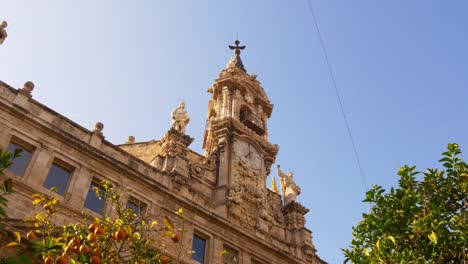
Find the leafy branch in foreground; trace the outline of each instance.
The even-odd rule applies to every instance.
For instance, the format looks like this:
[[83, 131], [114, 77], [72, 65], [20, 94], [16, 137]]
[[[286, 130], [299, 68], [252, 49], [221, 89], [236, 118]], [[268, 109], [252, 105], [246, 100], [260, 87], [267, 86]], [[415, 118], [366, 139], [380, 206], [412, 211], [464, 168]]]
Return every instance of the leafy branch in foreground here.
[[[387, 192], [380, 186], [374, 185], [372, 189], [367, 192], [364, 201], [372, 205], [370, 212], [363, 214], [363, 218], [353, 230], [353, 238], [349, 249], [342, 249], [346, 258], [345, 262], [360, 263], [463, 263], [468, 260], [468, 165], [458, 155], [462, 153], [457, 144], [448, 144], [447, 151], [443, 153], [440, 161], [445, 168], [444, 170], [434, 169], [429, 169], [424, 173], [417, 172], [415, 166], [411, 167], [406, 165], [399, 169], [399, 186]], [[421, 176], [421, 180], [416, 179]]]
[[[3, 220], [8, 217], [7, 213], [6, 213], [4, 208], [8, 206], [8, 200], [5, 196], [13, 193], [13, 183], [12, 179], [6, 179], [0, 187], [0, 225], [3, 225]], [[14, 159], [20, 156], [22, 150], [17, 149], [12, 153], [7, 152], [0, 149], [0, 175], [4, 173], [4, 170], [12, 165]]]
[[[35, 228], [26, 234], [34, 259], [42, 259], [44, 264], [61, 263], [89, 263], [93, 264], [108, 263], [134, 263], [138, 264], [147, 263], [179, 263], [182, 250], [185, 219], [180, 208], [175, 214], [178, 223], [182, 226], [177, 228], [167, 215], [163, 218], [164, 226], [159, 225], [157, 221], [145, 221], [148, 215], [138, 216], [132, 209], [125, 206], [121, 203], [121, 196], [110, 183], [102, 181], [99, 188], [94, 189], [99, 199], [105, 199], [107, 203], [111, 205], [113, 209], [111, 216], [96, 218], [87, 225], [80, 223], [71, 223], [61, 228], [57, 227], [56, 222], [59, 212], [59, 201], [51, 191], [51, 195], [33, 194], [33, 205], [41, 206], [43, 210], [36, 214], [29, 220], [34, 222]], [[166, 236], [170, 237], [172, 242], [179, 244], [179, 253], [172, 261], [166, 252], [166, 244], [162, 239]]]

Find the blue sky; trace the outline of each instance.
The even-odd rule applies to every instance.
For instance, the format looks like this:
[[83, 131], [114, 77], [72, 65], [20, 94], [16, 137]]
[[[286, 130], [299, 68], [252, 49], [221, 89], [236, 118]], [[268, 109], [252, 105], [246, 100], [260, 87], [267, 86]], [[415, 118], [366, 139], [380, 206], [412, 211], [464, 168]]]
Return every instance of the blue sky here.
[[[191, 120], [187, 133], [196, 138], [191, 148], [200, 152], [209, 95], [207, 91], [232, 54], [227, 45], [233, 43], [237, 35], [246, 48], [242, 55], [247, 72], [256, 73], [275, 108], [269, 123], [270, 141], [280, 146], [277, 163], [293, 171], [302, 191], [299, 201], [309, 208], [307, 227], [313, 231], [313, 239], [320, 256], [331, 263], [340, 263], [343, 259], [340, 249], [346, 247], [351, 239], [351, 228], [369, 208], [361, 202], [365, 191], [308, 6], [307, 1], [90, 1], [45, 1], [1, 0], [0, 5], [0, 20], [7, 20], [9, 37], [0, 48], [0, 80], [19, 88], [29, 79], [35, 83], [34, 98], [78, 123], [91, 129], [97, 121], [103, 121], [105, 138], [116, 144], [123, 143], [129, 135], [134, 135], [137, 141], [159, 139], [170, 127], [170, 113], [180, 100], [185, 100]], [[354, 1], [310, 0], [315, 10], [357, 148], [368, 185], [379, 184], [387, 188], [397, 183], [396, 170], [404, 164], [416, 164], [421, 169], [438, 166], [436, 162], [448, 142], [458, 142], [462, 149], [468, 149], [468, 106], [466, 102], [468, 82], [467, 1], [383, 1], [361, 0]]]

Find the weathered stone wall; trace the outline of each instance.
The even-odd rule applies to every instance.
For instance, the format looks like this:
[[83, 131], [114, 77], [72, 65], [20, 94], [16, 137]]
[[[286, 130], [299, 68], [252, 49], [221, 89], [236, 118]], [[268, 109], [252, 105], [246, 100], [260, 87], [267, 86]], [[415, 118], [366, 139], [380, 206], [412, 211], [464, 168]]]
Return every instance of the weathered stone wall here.
[[[5, 150], [12, 138], [20, 139], [35, 149], [24, 175], [19, 177], [7, 171], [3, 177], [14, 178], [16, 193], [11, 196], [7, 212], [13, 218], [23, 219], [35, 212], [31, 202], [33, 193], [46, 193], [50, 192], [43, 185], [52, 164], [55, 160], [60, 160], [74, 169], [64, 195], [59, 197], [61, 217], [58, 224], [74, 222], [98, 215], [83, 206], [92, 180], [106, 180], [112, 183], [125, 193], [124, 200], [131, 197], [144, 203], [149, 213], [155, 215], [170, 214], [182, 207], [188, 220], [187, 227], [189, 238], [194, 233], [202, 235], [208, 239], [207, 251], [208, 255], [207, 263], [221, 263], [222, 259], [218, 254], [226, 245], [239, 251], [239, 263], [251, 264], [253, 258], [259, 263], [321, 263], [319, 258], [308, 259], [291, 241], [278, 239], [267, 239], [230, 222], [230, 220], [218, 214], [213, 203], [213, 198], [216, 194], [216, 173], [213, 161], [187, 149], [184, 157], [170, 154], [161, 155], [159, 142], [139, 143], [116, 146], [105, 140], [105, 131], [97, 128], [93, 131], [84, 128], [36, 101], [29, 95], [0, 82], [0, 147]], [[170, 159], [173, 165], [172, 171], [165, 170], [163, 166]], [[277, 194], [272, 194], [273, 204], [282, 204]], [[182, 170], [175, 168], [181, 164], [187, 167]], [[109, 214], [112, 208], [107, 208], [104, 214]], [[185, 263], [194, 263], [190, 259], [186, 258]], [[160, 161], [149, 164], [155, 159]], [[71, 219], [70, 215], [78, 216]], [[192, 247], [188, 241], [187, 247]]]

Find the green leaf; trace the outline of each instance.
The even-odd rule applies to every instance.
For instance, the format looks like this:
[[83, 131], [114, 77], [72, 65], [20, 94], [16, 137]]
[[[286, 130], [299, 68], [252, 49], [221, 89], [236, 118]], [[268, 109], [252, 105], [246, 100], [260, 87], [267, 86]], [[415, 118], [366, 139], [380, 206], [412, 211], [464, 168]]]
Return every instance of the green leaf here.
[[13, 232], [14, 237], [17, 242], [20, 243], [21, 241], [21, 236], [19, 232]]
[[8, 243], [5, 247], [10, 247], [19, 245], [19, 243], [17, 242], [12, 242]]
[[391, 236], [387, 236], [387, 239], [393, 242], [393, 244], [396, 244], [395, 238], [394, 237], [390, 235]]
[[432, 243], [436, 245], [437, 243], [437, 236], [435, 232], [433, 231], [432, 230], [431, 234], [428, 235], [428, 237]]
[[4, 187], [6, 192], [8, 193], [12, 193], [13, 191], [12, 186], [13, 188], [13, 181], [12, 179], [8, 179], [4, 181]]

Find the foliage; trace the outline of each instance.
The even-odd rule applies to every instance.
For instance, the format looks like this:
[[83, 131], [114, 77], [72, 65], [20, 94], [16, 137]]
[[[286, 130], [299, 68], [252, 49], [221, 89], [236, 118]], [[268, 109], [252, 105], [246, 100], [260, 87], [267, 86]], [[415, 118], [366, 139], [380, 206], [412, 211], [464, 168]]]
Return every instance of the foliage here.
[[[0, 186], [0, 224], [1, 226], [2, 222], [3, 219], [8, 217], [8, 216], [5, 211], [4, 207], [7, 207], [8, 199], [4, 197], [9, 194], [13, 193], [13, 181], [10, 179], [5, 179], [2, 186]], [[8, 151], [2, 151], [0, 148], [0, 175], [3, 174], [4, 170], [11, 166], [14, 158], [19, 157], [22, 150], [18, 149], [17, 149], [12, 153], [6, 152]]]
[[447, 151], [443, 153], [440, 161], [445, 168], [444, 170], [434, 169], [429, 169], [423, 174], [423, 179], [417, 180], [420, 173], [416, 171], [416, 167], [405, 166], [399, 169], [398, 175], [400, 179], [398, 188], [391, 188], [390, 192], [386, 192], [381, 186], [374, 185], [371, 190], [367, 191], [364, 201], [373, 205], [370, 212], [363, 214], [363, 219], [353, 230], [354, 238], [349, 249], [343, 249], [346, 260], [355, 263], [465, 263], [468, 259], [468, 165], [458, 156], [461, 152], [457, 144], [448, 144]]
[[[170, 259], [165, 252], [166, 245], [162, 237], [168, 237], [174, 243], [179, 243], [179, 255], [170, 263], [178, 263], [181, 257], [184, 228], [184, 217], [181, 208], [175, 213], [181, 228], [176, 228], [173, 222], [167, 216], [163, 217], [164, 226], [159, 225], [157, 221], [146, 222], [147, 215], [139, 216], [130, 208], [126, 208], [121, 202], [121, 195], [107, 182], [103, 181], [94, 190], [100, 199], [105, 199], [113, 209], [111, 216], [96, 218], [88, 224], [78, 223], [71, 223], [59, 229], [56, 225], [59, 209], [59, 202], [52, 191], [50, 195], [34, 194], [32, 204], [43, 207], [41, 211], [36, 214], [29, 220], [34, 222], [35, 228], [26, 235], [34, 258], [42, 259], [44, 263], [90, 263], [94, 264], [105, 263], [169, 263]], [[17, 245], [19, 241], [14, 241], [10, 246]]]

